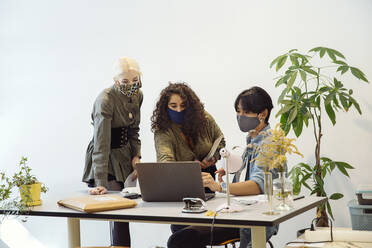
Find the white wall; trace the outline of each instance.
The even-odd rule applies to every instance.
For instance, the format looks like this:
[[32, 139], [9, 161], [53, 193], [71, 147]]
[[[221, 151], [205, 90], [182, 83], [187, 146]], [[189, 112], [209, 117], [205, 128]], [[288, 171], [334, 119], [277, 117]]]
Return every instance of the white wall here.
[[[155, 161], [153, 138], [150, 128], [150, 118], [160, 90], [166, 86], [168, 81], [184, 80], [192, 86], [222, 129], [229, 145], [244, 144], [244, 137], [236, 125], [233, 102], [239, 92], [254, 85], [262, 86], [269, 91], [275, 102], [280, 92], [274, 85], [275, 73], [269, 69], [270, 60], [294, 47], [306, 51], [318, 45], [332, 47], [344, 53], [350, 63], [361, 68], [372, 81], [372, 32], [372, 2], [367, 0], [361, 1], [218, 1], [214, 0], [202, 1], [191, 0], [183, 1], [66, 0], [62, 1], [24, 0], [1, 0], [0, 6], [0, 170], [12, 171], [22, 155], [28, 156], [35, 173], [50, 187], [50, 194], [86, 187], [81, 181], [86, 146], [92, 135], [90, 113], [94, 99], [101, 90], [111, 84], [111, 64], [119, 56], [129, 56], [138, 60], [143, 71], [143, 91], [145, 96], [142, 111], [141, 134], [143, 146], [143, 161]], [[337, 226], [351, 226], [346, 202], [354, 197], [354, 190], [359, 183], [370, 183], [370, 151], [372, 143], [372, 113], [371, 86], [353, 79], [346, 83], [348, 87], [352, 87], [363, 111], [362, 117], [354, 111], [339, 114], [336, 127], [325, 126], [321, 153], [334, 159], [348, 162], [355, 166], [350, 181], [336, 173], [328, 181], [328, 192], [339, 191], [346, 196], [333, 205]], [[67, 247], [65, 220], [49, 218], [31, 218], [24, 226], [46, 247]], [[156, 245], [165, 245], [169, 232], [168, 225], [133, 224], [133, 247], [150, 247]], [[84, 245], [107, 244], [109, 237], [107, 224], [103, 222], [83, 222], [84, 230], [82, 240]], [[315, 214], [311, 211], [282, 225], [278, 236], [273, 239], [278, 248], [295, 236], [295, 231], [306, 226]], [[314, 144], [310, 129], [306, 131], [297, 144], [308, 162], [312, 159]], [[277, 121], [273, 117], [270, 122], [274, 125]], [[273, 116], [278, 110], [277, 106], [273, 111]]]

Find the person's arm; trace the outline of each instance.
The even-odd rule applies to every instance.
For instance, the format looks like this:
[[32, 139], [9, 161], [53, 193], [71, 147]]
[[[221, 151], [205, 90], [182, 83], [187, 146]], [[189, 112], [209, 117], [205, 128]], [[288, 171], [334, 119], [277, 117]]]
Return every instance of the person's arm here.
[[138, 101], [139, 107], [139, 112], [137, 113], [139, 120], [135, 125], [131, 126], [130, 135], [129, 140], [131, 148], [131, 157], [132, 159], [136, 157], [141, 158], [141, 141], [139, 138], [139, 133], [140, 127], [139, 129], [140, 119], [140, 111], [142, 104], [143, 100], [143, 96], [142, 91], [139, 91], [139, 97]]
[[108, 163], [109, 159], [110, 150], [111, 142], [111, 124], [113, 109], [112, 105], [107, 97], [102, 97], [102, 99], [98, 99], [95, 104], [94, 117], [94, 148], [92, 156], [92, 165], [94, 169], [94, 177], [96, 186], [102, 186], [107, 188]]
[[173, 143], [168, 133], [164, 132], [158, 132], [156, 131], [154, 135], [155, 143], [155, 147], [157, 156], [157, 160], [158, 162], [175, 161], [175, 152], [173, 147]]
[[[252, 195], [261, 194], [261, 192], [260, 188], [256, 182], [252, 180], [242, 182], [232, 183], [229, 184], [230, 188], [230, 193], [234, 195], [240, 196], [245, 195]], [[204, 187], [209, 187], [212, 191], [216, 191], [220, 192], [222, 191], [222, 187], [220, 182], [216, 182], [210, 174], [202, 172], [202, 176]]]

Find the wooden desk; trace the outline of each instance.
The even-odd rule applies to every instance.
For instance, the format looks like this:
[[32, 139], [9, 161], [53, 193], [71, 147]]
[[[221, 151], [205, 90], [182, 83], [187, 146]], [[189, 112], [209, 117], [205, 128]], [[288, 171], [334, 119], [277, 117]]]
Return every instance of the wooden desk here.
[[[58, 206], [57, 201], [64, 197], [60, 197], [49, 195], [47, 199], [43, 200], [43, 205], [34, 208], [28, 215], [36, 216], [59, 217], [68, 218], [68, 229], [69, 247], [74, 248], [80, 245], [80, 219], [92, 219], [96, 220], [151, 223], [177, 224], [190, 225], [210, 226], [214, 217], [207, 216], [203, 213], [199, 214], [187, 214], [180, 212], [183, 206], [183, 202], [144, 202], [140, 199], [137, 200], [138, 205], [134, 208], [88, 214], [69, 209], [64, 207]], [[249, 206], [244, 207], [244, 211], [237, 213], [219, 213], [215, 220], [215, 226], [223, 227], [252, 228], [252, 244], [254, 248], [259, 247], [265, 247], [266, 239], [265, 226], [273, 226], [281, 223], [321, 204], [328, 200], [324, 197], [317, 197], [309, 196], [294, 202], [294, 209], [288, 212], [282, 213], [278, 215], [266, 215], [261, 214], [269, 209], [267, 203], [259, 203]], [[207, 201], [207, 209], [215, 210], [220, 205], [226, 202], [224, 195], [218, 194], [215, 198]], [[81, 195], [80, 192], [75, 194], [70, 194], [69, 197]], [[4, 211], [0, 210], [0, 214]]]

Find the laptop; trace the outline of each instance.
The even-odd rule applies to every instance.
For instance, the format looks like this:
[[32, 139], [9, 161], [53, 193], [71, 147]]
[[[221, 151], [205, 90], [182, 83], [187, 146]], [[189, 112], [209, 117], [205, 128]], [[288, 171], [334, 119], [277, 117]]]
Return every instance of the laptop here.
[[205, 193], [202, 181], [200, 164], [197, 162], [191, 161], [193, 162], [167, 162], [145, 163], [138, 163], [136, 164], [138, 179], [143, 201], [154, 202], [180, 202], [186, 197], [200, 198], [206, 201], [214, 197], [215, 193]]

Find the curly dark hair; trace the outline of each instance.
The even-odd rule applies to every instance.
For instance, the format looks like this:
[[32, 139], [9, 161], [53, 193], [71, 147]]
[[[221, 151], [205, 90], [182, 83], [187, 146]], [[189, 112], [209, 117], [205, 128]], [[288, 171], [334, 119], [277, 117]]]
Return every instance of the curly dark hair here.
[[169, 116], [168, 111], [168, 105], [170, 98], [173, 94], [177, 94], [184, 100], [185, 110], [185, 120], [182, 129], [183, 133], [195, 143], [198, 137], [205, 137], [207, 121], [204, 109], [204, 104], [200, 100], [193, 90], [184, 82], [179, 83], [170, 83], [161, 93], [155, 109], [151, 118], [151, 129], [153, 132], [158, 131], [164, 131], [170, 128], [172, 122]]

